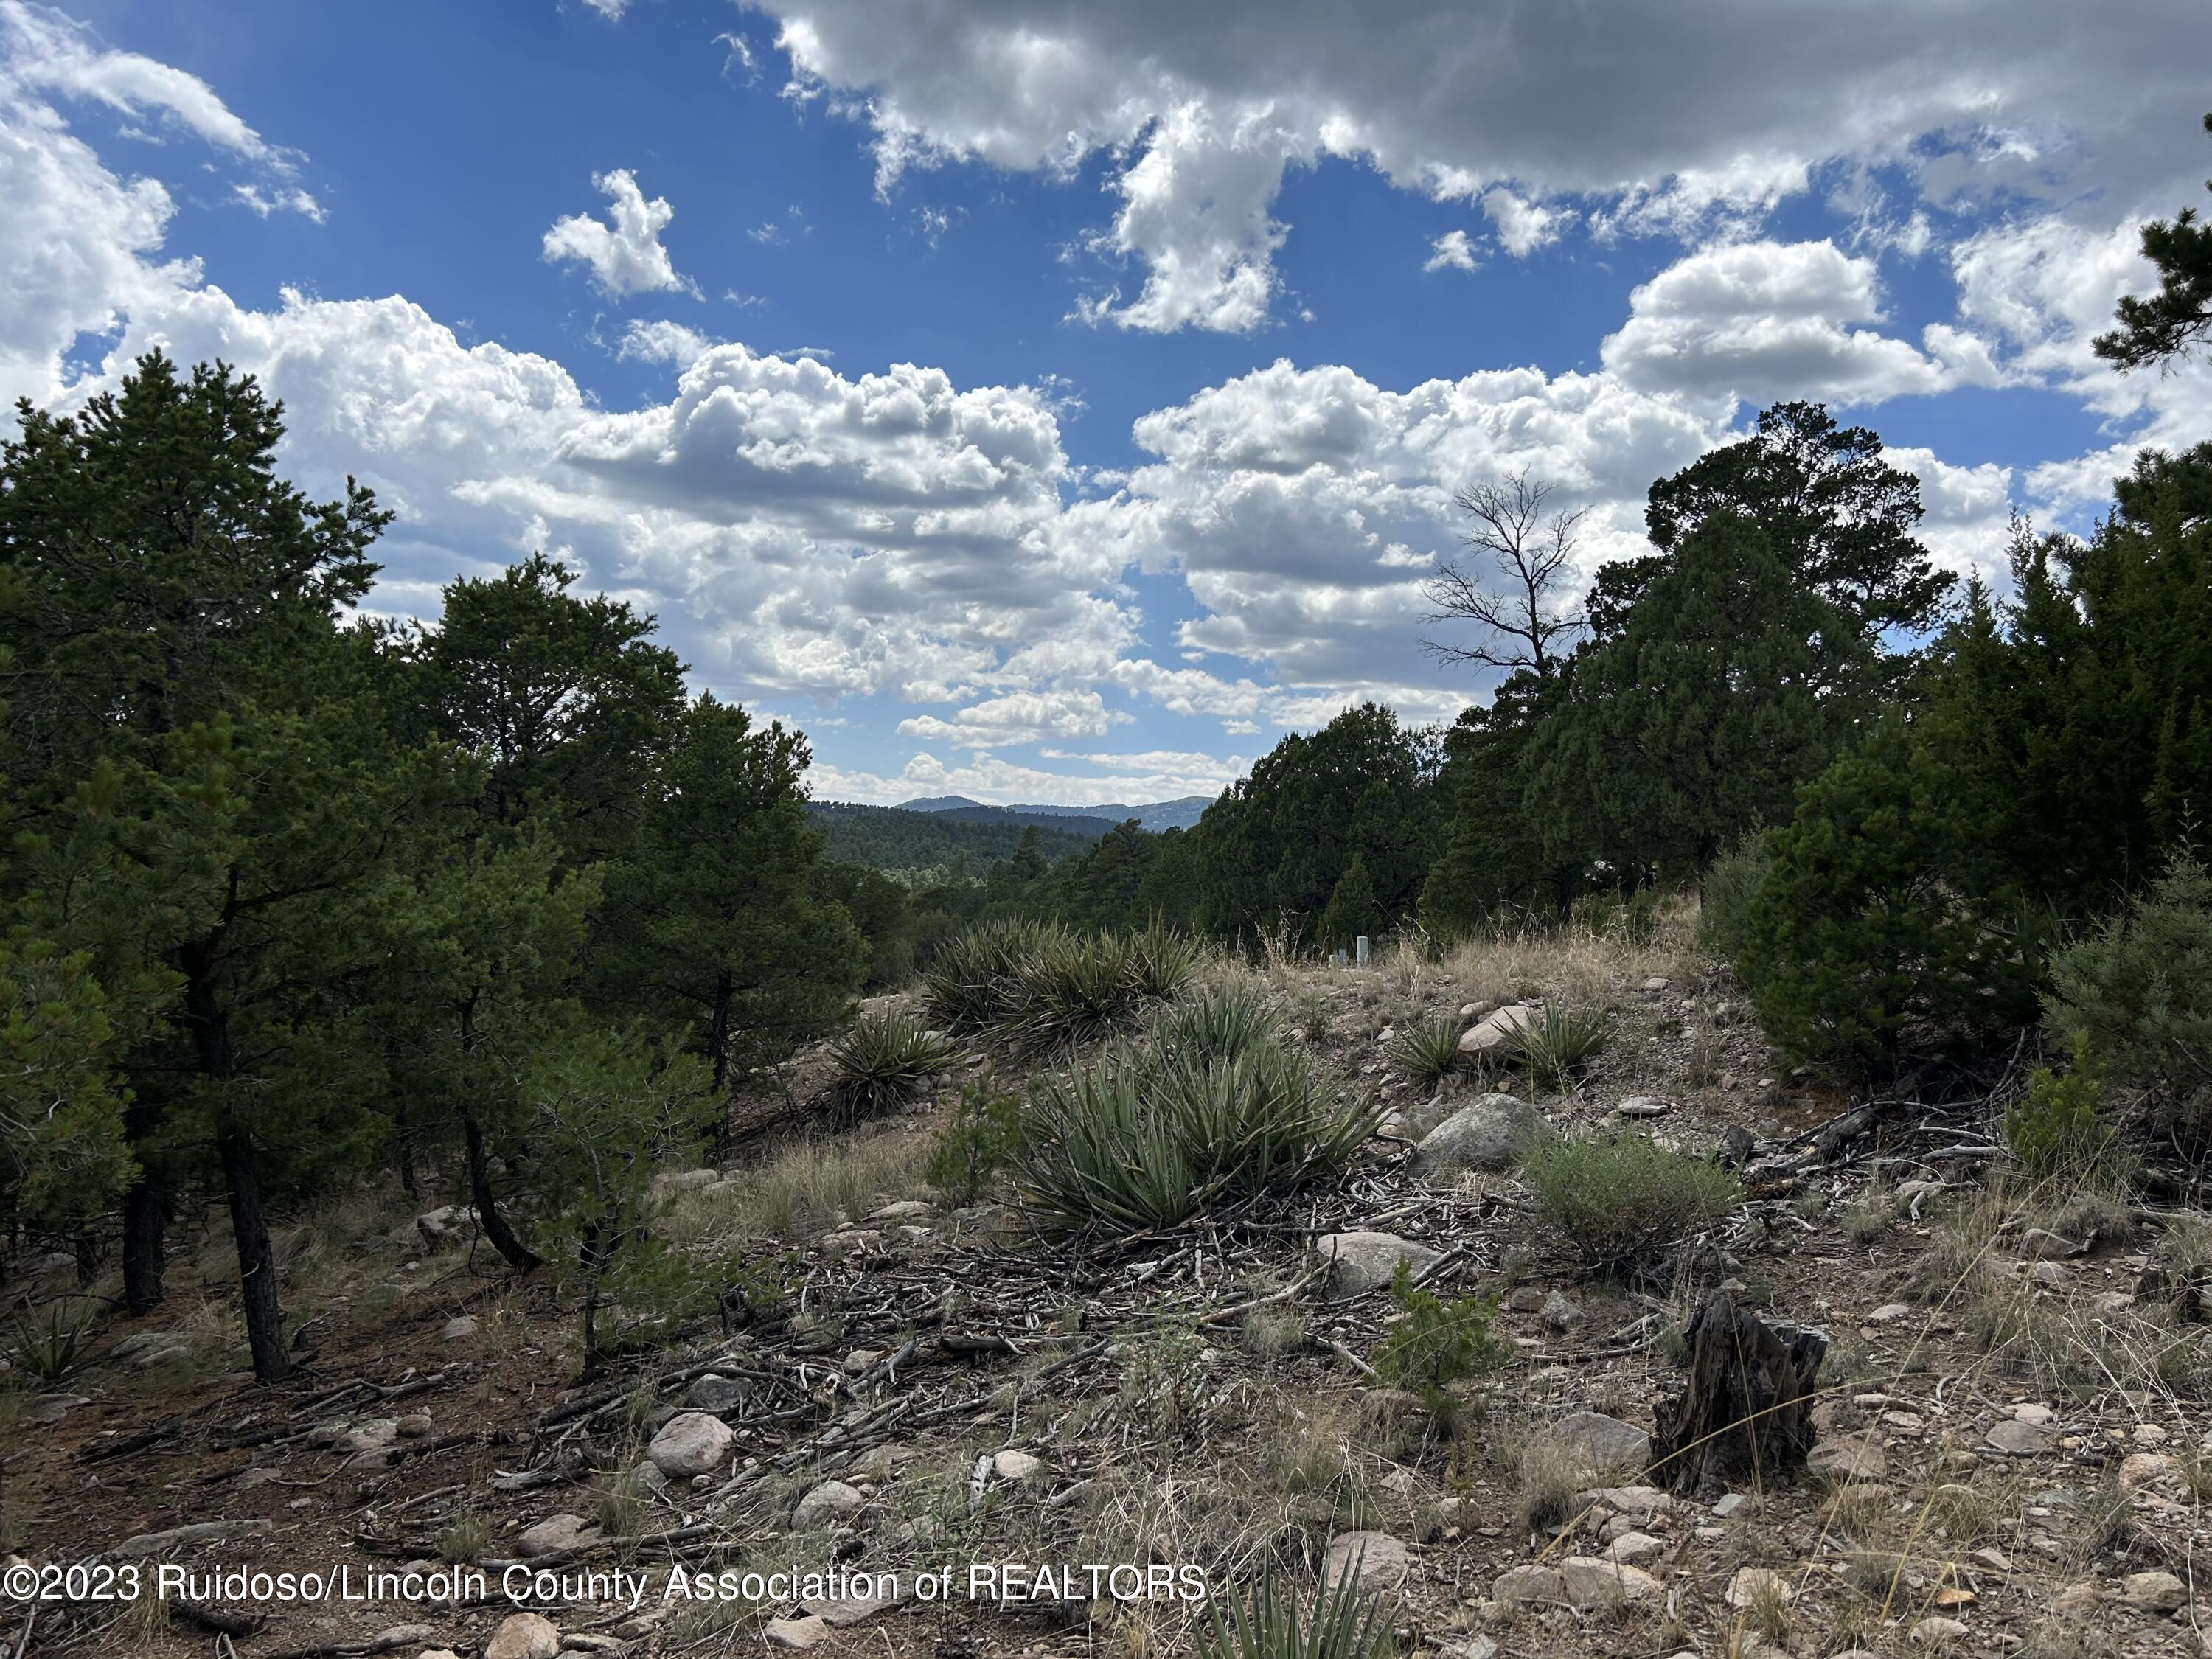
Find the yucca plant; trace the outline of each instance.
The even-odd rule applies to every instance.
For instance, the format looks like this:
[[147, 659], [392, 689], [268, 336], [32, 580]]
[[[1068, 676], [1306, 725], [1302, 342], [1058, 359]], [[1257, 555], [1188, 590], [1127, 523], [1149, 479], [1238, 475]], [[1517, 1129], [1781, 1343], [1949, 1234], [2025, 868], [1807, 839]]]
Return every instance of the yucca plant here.
[[7, 1355], [12, 1368], [47, 1383], [59, 1382], [75, 1370], [90, 1334], [90, 1312], [70, 1316], [58, 1302], [48, 1308], [44, 1319], [25, 1318], [15, 1321]]
[[1039, 1055], [1103, 1039], [1130, 1025], [1146, 1000], [1136, 968], [1136, 951], [1128, 937], [1109, 934], [1082, 937], [1057, 928], [1041, 939], [1032, 955], [1017, 965], [1015, 994], [1009, 1006], [987, 1027], [989, 1035], [1024, 1055]]
[[1176, 999], [1188, 990], [1205, 963], [1206, 953], [1202, 945], [1167, 927], [1156, 915], [1144, 931], [1132, 937], [1133, 967], [1139, 989], [1146, 998], [1164, 1000]]
[[1147, 1047], [1118, 1046], [1095, 1067], [1042, 1093], [1032, 1107], [1019, 1168], [1024, 1202], [1053, 1225], [1127, 1233], [1176, 1225], [1219, 1198], [1245, 1198], [1296, 1187], [1345, 1168], [1373, 1130], [1376, 1111], [1365, 1099], [1340, 1105], [1303, 1056], [1287, 1051], [1269, 1028], [1265, 1009], [1249, 996], [1218, 991], [1171, 1012], [1155, 1027]]
[[1248, 1594], [1214, 1603], [1206, 1627], [1200, 1632], [1195, 1650], [1201, 1659], [1395, 1659], [1395, 1607], [1383, 1598], [1362, 1594], [1358, 1583], [1358, 1562], [1347, 1564], [1333, 1585], [1316, 1588], [1309, 1604], [1293, 1589], [1280, 1585], [1270, 1570]]
[[927, 1017], [937, 1026], [951, 1031], [982, 1031], [1003, 1019], [1020, 1001], [1023, 968], [1051, 940], [1066, 937], [1064, 930], [1029, 921], [1005, 920], [971, 928], [944, 942], [921, 981], [921, 1001]]
[[925, 1078], [950, 1066], [957, 1052], [951, 1043], [926, 1028], [910, 1014], [893, 1012], [864, 1018], [829, 1046], [828, 1054], [836, 1074], [830, 1090], [837, 1116], [850, 1123], [885, 1112], [917, 1094]]
[[1460, 1026], [1455, 1018], [1438, 1017], [1412, 1023], [1397, 1033], [1389, 1048], [1392, 1060], [1411, 1081], [1423, 1087], [1431, 1087], [1454, 1071], [1460, 1062]]
[[1602, 1048], [1607, 1035], [1607, 1020], [1602, 1009], [1554, 1004], [1546, 1006], [1534, 1020], [1517, 1028], [1511, 1036], [1508, 1046], [1512, 1057], [1525, 1065], [1535, 1080], [1562, 1091], [1571, 1086], [1575, 1074], [1591, 1055]]

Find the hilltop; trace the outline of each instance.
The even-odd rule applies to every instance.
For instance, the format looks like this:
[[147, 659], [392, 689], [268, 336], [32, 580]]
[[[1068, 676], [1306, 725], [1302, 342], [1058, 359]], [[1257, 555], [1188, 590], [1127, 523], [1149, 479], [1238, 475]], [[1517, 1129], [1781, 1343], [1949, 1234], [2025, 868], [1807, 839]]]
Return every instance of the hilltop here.
[[1004, 814], [1013, 821], [1024, 822], [1076, 819], [1101, 826], [1085, 833], [1101, 834], [1112, 826], [1133, 818], [1146, 830], [1157, 832], [1173, 828], [1191, 829], [1214, 799], [1213, 796], [1193, 795], [1164, 801], [1133, 805], [1117, 803], [1079, 806], [1038, 804], [991, 806], [963, 796], [950, 795], [920, 799], [900, 804], [899, 810], [936, 815], [955, 815], [969, 818], [979, 813]]

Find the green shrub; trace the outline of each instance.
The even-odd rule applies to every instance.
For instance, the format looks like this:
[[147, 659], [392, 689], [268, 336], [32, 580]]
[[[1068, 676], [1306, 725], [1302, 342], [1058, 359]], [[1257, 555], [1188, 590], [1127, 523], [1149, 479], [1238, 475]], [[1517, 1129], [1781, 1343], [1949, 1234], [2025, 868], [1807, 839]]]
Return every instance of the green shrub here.
[[1462, 1033], [1457, 1019], [1447, 1017], [1426, 1019], [1410, 1024], [1397, 1033], [1390, 1049], [1392, 1060], [1410, 1080], [1425, 1088], [1434, 1085], [1454, 1070], [1461, 1059], [1458, 1046]]
[[1012, 1164], [1023, 1141], [1021, 1103], [1017, 1094], [998, 1088], [988, 1073], [963, 1085], [949, 1123], [938, 1133], [924, 1176], [943, 1197], [956, 1204], [971, 1204], [984, 1194], [994, 1174]]
[[1296, 1591], [1281, 1588], [1271, 1569], [1249, 1593], [1215, 1602], [1206, 1626], [1197, 1633], [1198, 1659], [1393, 1659], [1397, 1651], [1394, 1633], [1395, 1607], [1390, 1602], [1360, 1593], [1356, 1569], [1348, 1565], [1334, 1585], [1317, 1588], [1309, 1606]]
[[1763, 836], [1753, 833], [1715, 863], [1706, 875], [1696, 929], [1696, 943], [1704, 954], [1732, 966], [1742, 953], [1751, 903], [1771, 866], [1771, 858]]
[[885, 1113], [918, 1093], [925, 1078], [948, 1066], [957, 1052], [951, 1044], [925, 1028], [913, 1015], [891, 1012], [862, 1018], [829, 1046], [828, 1054], [836, 1074], [830, 1091], [839, 1116], [848, 1122]]
[[2086, 1042], [2104, 1064], [2110, 1082], [2142, 1093], [2160, 1127], [2177, 1127], [2193, 1139], [2212, 1134], [2212, 878], [2200, 863], [2179, 858], [2151, 890], [2104, 927], [2055, 954], [2045, 1013], [2051, 1025], [2072, 1044]]
[[49, 1307], [44, 1318], [27, 1317], [16, 1321], [7, 1350], [9, 1364], [16, 1371], [47, 1383], [58, 1382], [73, 1372], [82, 1356], [92, 1328], [90, 1310], [70, 1315], [58, 1303]]
[[1182, 995], [1193, 983], [1207, 959], [1205, 947], [1198, 942], [1168, 927], [1156, 916], [1144, 931], [1131, 938], [1132, 966], [1139, 991], [1144, 997], [1158, 1000], [1171, 1000]]
[[1643, 1135], [1622, 1135], [1597, 1140], [1558, 1140], [1537, 1144], [1524, 1158], [1522, 1173], [1536, 1194], [1540, 1216], [1563, 1243], [1593, 1267], [1613, 1270], [1633, 1267], [1666, 1245], [1711, 1224], [1729, 1212], [1741, 1192], [1735, 1176], [1714, 1164], [1660, 1148]]
[[1376, 1109], [1365, 1100], [1340, 1106], [1304, 1056], [1287, 1049], [1269, 1029], [1264, 1008], [1253, 999], [1224, 990], [1176, 1011], [1157, 1026], [1148, 1044], [1111, 1048], [1097, 1064], [1039, 1093], [1025, 1115], [1018, 1168], [1025, 1206], [1054, 1224], [1129, 1232], [1175, 1226], [1213, 1201], [1287, 1190], [1342, 1170], [1372, 1132]]
[[1376, 1370], [1388, 1385], [1417, 1395], [1434, 1411], [1445, 1403], [1444, 1390], [1454, 1383], [1500, 1366], [1511, 1354], [1511, 1347], [1492, 1336], [1491, 1327], [1498, 1305], [1496, 1298], [1463, 1297], [1447, 1302], [1426, 1289], [1413, 1287], [1407, 1264], [1401, 1260], [1393, 1278], [1389, 1293], [1400, 1316], [1371, 1359]]
[[1006, 1017], [1020, 1000], [1020, 966], [1037, 956], [1048, 939], [1065, 936], [1063, 930], [1026, 921], [1001, 921], [970, 928], [943, 942], [922, 979], [921, 1000], [926, 1017], [937, 1026], [952, 1032], [981, 1032]]
[[2002, 1125], [2003, 1138], [2027, 1174], [2038, 1182], [2074, 1185], [2119, 1177], [2124, 1156], [2117, 1130], [2103, 1116], [2102, 1067], [2094, 1060], [2084, 1037], [2076, 1041], [2073, 1068], [2063, 1075], [2041, 1067], [2033, 1073], [2027, 1092], [2008, 1109]]
[[1111, 934], [1079, 935], [1054, 928], [1042, 935], [1032, 953], [1015, 964], [1015, 991], [1010, 1006], [987, 1026], [987, 1034], [1025, 1055], [1042, 1055], [1103, 1038], [1131, 1024], [1146, 999], [1139, 977], [1137, 952], [1128, 937]]
[[1604, 1011], [1552, 1003], [1544, 1007], [1536, 1019], [1513, 1030], [1509, 1041], [1509, 1054], [1528, 1067], [1533, 1077], [1547, 1086], [1564, 1091], [1571, 1087], [1576, 1073], [1605, 1042], [1609, 1028]]

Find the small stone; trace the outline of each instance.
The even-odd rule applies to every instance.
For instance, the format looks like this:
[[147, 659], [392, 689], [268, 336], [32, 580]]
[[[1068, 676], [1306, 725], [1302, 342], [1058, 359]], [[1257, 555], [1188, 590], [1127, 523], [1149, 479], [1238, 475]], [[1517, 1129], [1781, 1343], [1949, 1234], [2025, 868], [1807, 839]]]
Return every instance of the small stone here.
[[1409, 1168], [1426, 1178], [1472, 1170], [1501, 1172], [1513, 1168], [1528, 1146], [1547, 1133], [1548, 1122], [1533, 1105], [1503, 1092], [1490, 1092], [1459, 1109], [1421, 1139], [1411, 1155]]
[[1652, 1455], [1650, 1434], [1615, 1418], [1586, 1410], [1571, 1413], [1533, 1438], [1527, 1455], [1538, 1457], [1552, 1452], [1565, 1453], [1589, 1476], [1600, 1476], [1619, 1469], [1640, 1473], [1649, 1467]]
[[1569, 1606], [1583, 1610], [1613, 1607], [1660, 1598], [1664, 1588], [1650, 1574], [1633, 1566], [1590, 1557], [1567, 1557], [1559, 1563], [1563, 1594]]
[[763, 1633], [769, 1645], [783, 1650], [801, 1650], [811, 1649], [830, 1635], [830, 1627], [824, 1619], [810, 1614], [796, 1619], [776, 1619], [766, 1622]]
[[2021, 1235], [2019, 1250], [2020, 1255], [2031, 1260], [2046, 1260], [2079, 1255], [2084, 1253], [2086, 1246], [2045, 1229], [2028, 1229]]
[[695, 1409], [718, 1415], [742, 1407], [746, 1394], [744, 1384], [710, 1372], [694, 1380], [686, 1392], [685, 1402]]
[[1441, 1258], [1440, 1252], [1395, 1235], [1376, 1231], [1353, 1231], [1325, 1236], [1317, 1240], [1316, 1248], [1328, 1267], [1328, 1288], [1334, 1296], [1350, 1296], [1377, 1289], [1390, 1283], [1399, 1262], [1403, 1260], [1416, 1274]]
[[862, 1376], [876, 1365], [884, 1358], [880, 1351], [860, 1347], [845, 1355], [842, 1368], [848, 1376], [856, 1377]]
[[572, 1514], [562, 1513], [549, 1516], [525, 1530], [516, 1540], [515, 1556], [525, 1560], [577, 1547], [597, 1540], [598, 1529], [582, 1517]]
[[2168, 1431], [2160, 1424], [2149, 1422], [2139, 1423], [2130, 1431], [2130, 1438], [2137, 1444], [2154, 1447], [2163, 1444], [2168, 1437]]
[[1638, 1565], [1663, 1553], [1667, 1546], [1660, 1540], [1642, 1532], [1627, 1531], [1613, 1538], [1604, 1551], [1605, 1559], [1626, 1565]]
[[2047, 1405], [2031, 1401], [2015, 1404], [2009, 1410], [2009, 1416], [2015, 1420], [2043, 1427], [2052, 1426], [2057, 1421], [2057, 1413]]
[[843, 1481], [832, 1480], [816, 1486], [800, 1498], [793, 1512], [793, 1529], [804, 1532], [829, 1522], [848, 1518], [866, 1506], [866, 1496]]
[[1910, 1639], [1915, 1645], [1925, 1647], [1942, 1647], [1967, 1638], [1969, 1627], [1959, 1620], [1930, 1614], [1920, 1619], [1911, 1627]]
[[1516, 1567], [1499, 1576], [1492, 1588], [1492, 1598], [1501, 1607], [1509, 1608], [1527, 1602], [1542, 1601], [1557, 1602], [1565, 1601], [1565, 1587], [1559, 1568], [1532, 1565]]
[[697, 1410], [677, 1414], [660, 1428], [647, 1448], [646, 1455], [670, 1479], [684, 1480], [716, 1471], [726, 1457], [735, 1437], [732, 1431], [720, 1419]]
[[1537, 1313], [1546, 1305], [1547, 1292], [1540, 1287], [1523, 1285], [1516, 1289], [1505, 1298], [1504, 1306], [1510, 1311], [1522, 1313]]
[[1739, 1610], [1750, 1609], [1763, 1602], [1779, 1601], [1786, 1606], [1794, 1597], [1789, 1581], [1772, 1569], [1747, 1565], [1736, 1571], [1727, 1587], [1724, 1597], [1729, 1607]]
[[1580, 1307], [1562, 1291], [1554, 1290], [1546, 1297], [1539, 1310], [1539, 1320], [1549, 1328], [1559, 1333], [1569, 1332], [1581, 1326], [1586, 1318]]
[[1410, 1571], [1410, 1553], [1405, 1543], [1388, 1534], [1370, 1530], [1335, 1534], [1328, 1543], [1322, 1583], [1332, 1590], [1355, 1572], [1358, 1588], [1363, 1590], [1395, 1589], [1404, 1583]]
[[2168, 1571], [2147, 1571], [2129, 1575], [2121, 1583], [2121, 1600], [2129, 1606], [2160, 1613], [2176, 1612], [2190, 1600], [2187, 1587], [2182, 1579]]
[[2077, 1618], [2092, 1612], [2100, 1605], [2102, 1598], [2098, 1585], [2093, 1582], [2082, 1581], [2069, 1585], [2057, 1593], [2051, 1603], [2054, 1611]]
[[1675, 1502], [1671, 1495], [1653, 1486], [1639, 1485], [1636, 1486], [1605, 1487], [1588, 1495], [1578, 1495], [1578, 1500], [1598, 1504], [1645, 1522], [1673, 1510]]
[[343, 1434], [334, 1443], [333, 1449], [343, 1454], [354, 1454], [380, 1450], [388, 1446], [398, 1435], [397, 1419], [383, 1418], [365, 1420]]
[[49, 1393], [32, 1396], [21, 1409], [20, 1414], [26, 1421], [37, 1425], [49, 1425], [61, 1421], [69, 1411], [78, 1406], [91, 1403], [88, 1397], [73, 1394]]
[[2132, 1492], [2146, 1486], [2154, 1484], [2176, 1468], [2174, 1459], [2161, 1452], [2137, 1452], [2130, 1454], [2122, 1460], [2118, 1472], [2119, 1482], [2124, 1490]]
[[496, 1628], [483, 1652], [483, 1659], [556, 1659], [562, 1647], [560, 1632], [551, 1621], [535, 1613], [518, 1613], [505, 1619]]
[[417, 1439], [428, 1437], [433, 1430], [433, 1420], [428, 1413], [417, 1413], [404, 1415], [397, 1419], [396, 1427], [398, 1437], [404, 1439]]
[[1808, 1456], [1807, 1466], [1811, 1472], [1845, 1480], [1875, 1481], [1885, 1479], [1887, 1473], [1887, 1454], [1878, 1437], [1869, 1431], [1823, 1438], [1815, 1444]]
[[2040, 1261], [2032, 1264], [2027, 1276], [2034, 1284], [2047, 1288], [2062, 1287], [2069, 1282], [2069, 1276], [2067, 1269], [2057, 1261]]
[[1745, 1493], [1731, 1492], [1724, 1495], [1712, 1505], [1712, 1513], [1716, 1518], [1725, 1520], [1735, 1519], [1749, 1511], [1752, 1501]]
[[475, 1316], [463, 1315], [448, 1321], [440, 1328], [439, 1340], [443, 1342], [453, 1342], [469, 1340], [477, 1336], [479, 1329], [479, 1322]]
[[873, 1212], [865, 1218], [870, 1221], [883, 1223], [900, 1223], [917, 1220], [934, 1215], [934, 1206], [927, 1201], [917, 1200], [904, 1200], [888, 1204]]
[[231, 1541], [241, 1537], [270, 1531], [273, 1524], [269, 1519], [241, 1519], [194, 1523], [159, 1532], [137, 1534], [107, 1551], [111, 1559], [127, 1561], [151, 1557], [170, 1557], [188, 1547], [199, 1544]]
[[1042, 1472], [1044, 1467], [1042, 1460], [1029, 1453], [1017, 1449], [1006, 1449], [997, 1453], [993, 1460], [993, 1472], [997, 1479], [1017, 1484], [1029, 1480]]
[[1470, 1056], [1501, 1054], [1507, 1051], [1517, 1032], [1540, 1025], [1543, 1015], [1540, 1007], [1516, 1005], [1499, 1008], [1479, 1019], [1459, 1040], [1459, 1053]]
[[1985, 1436], [1984, 1443], [1992, 1449], [2014, 1456], [2033, 1456], [2049, 1449], [2054, 1438], [2048, 1428], [2014, 1418], [2002, 1421], [1992, 1427]]
[[1866, 1316], [1865, 1323], [1877, 1326], [1887, 1325], [1911, 1316], [1916, 1310], [1911, 1304], [1898, 1302], [1879, 1306]]
[[1671, 1109], [1671, 1102], [1663, 1097], [1647, 1095], [1628, 1097], [1621, 1102], [1617, 1109], [1619, 1115], [1624, 1117], [1634, 1119], [1653, 1118], [1666, 1115]]
[[1649, 994], [1658, 994], [1667, 992], [1670, 988], [1670, 981], [1665, 977], [1654, 975], [1647, 978], [1641, 983], [1643, 991]]

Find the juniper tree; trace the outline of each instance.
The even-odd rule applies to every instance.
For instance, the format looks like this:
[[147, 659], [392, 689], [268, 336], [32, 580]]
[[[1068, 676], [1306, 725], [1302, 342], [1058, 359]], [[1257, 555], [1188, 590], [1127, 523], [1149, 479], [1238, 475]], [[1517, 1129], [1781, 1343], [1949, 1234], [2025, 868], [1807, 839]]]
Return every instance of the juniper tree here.
[[[2158, 363], [2162, 367], [2203, 349], [2212, 337], [2212, 223], [2201, 222], [2194, 208], [2184, 206], [2172, 221], [2150, 221], [2142, 228], [2141, 252], [2160, 274], [2160, 289], [2148, 296], [2125, 295], [2117, 302], [2118, 327], [2095, 338], [2094, 350], [2124, 372]], [[2212, 112], [2203, 119], [2204, 131], [2212, 134]]]

